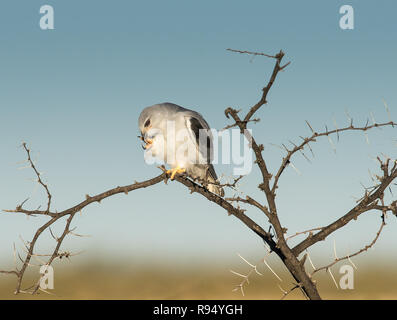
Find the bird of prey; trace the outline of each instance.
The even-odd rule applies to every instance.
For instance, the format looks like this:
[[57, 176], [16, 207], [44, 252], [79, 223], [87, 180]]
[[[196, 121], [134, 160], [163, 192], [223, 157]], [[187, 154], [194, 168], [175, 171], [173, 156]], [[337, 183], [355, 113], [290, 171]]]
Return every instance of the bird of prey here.
[[[171, 170], [166, 170], [172, 181], [175, 175], [185, 173], [190, 177], [198, 181], [210, 191], [223, 197], [224, 191], [217, 181], [217, 175], [211, 162], [213, 158], [213, 145], [212, 136], [209, 125], [199, 113], [182, 107], [172, 103], [162, 103], [147, 107], [142, 111], [139, 117], [138, 123], [141, 134], [140, 138], [145, 143], [144, 148], [148, 152], [170, 166]], [[174, 134], [170, 131], [174, 129]]]

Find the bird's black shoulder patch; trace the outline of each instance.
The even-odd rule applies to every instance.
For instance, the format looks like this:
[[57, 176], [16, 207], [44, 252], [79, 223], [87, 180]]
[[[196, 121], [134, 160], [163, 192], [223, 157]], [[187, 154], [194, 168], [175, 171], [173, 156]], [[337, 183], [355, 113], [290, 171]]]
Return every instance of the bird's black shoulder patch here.
[[[190, 117], [189, 120], [190, 125], [190, 129], [194, 132], [196, 140], [197, 145], [199, 145], [200, 141], [200, 130], [206, 130], [201, 124], [199, 120], [193, 117]], [[208, 149], [212, 148], [211, 147], [211, 140], [207, 133], [206, 136], [206, 144]]]

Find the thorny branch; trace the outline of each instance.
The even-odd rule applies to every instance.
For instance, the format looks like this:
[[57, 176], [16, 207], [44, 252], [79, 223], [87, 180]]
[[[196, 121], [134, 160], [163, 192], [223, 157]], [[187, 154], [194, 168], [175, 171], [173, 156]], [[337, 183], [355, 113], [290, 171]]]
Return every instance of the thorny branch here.
[[[74, 229], [70, 229], [71, 223], [76, 213], [80, 212], [88, 205], [95, 202], [99, 203], [103, 200], [116, 194], [123, 193], [127, 194], [137, 189], [149, 187], [162, 181], [167, 177], [164, 173], [155, 178], [121, 187], [117, 187], [92, 197], [86, 194], [86, 200], [70, 208], [60, 212], [53, 212], [49, 211], [49, 205], [47, 210], [43, 211], [39, 210], [28, 210], [23, 208], [25, 201], [12, 210], [3, 210], [4, 212], [13, 213], [23, 213], [29, 216], [45, 215], [51, 218], [37, 230], [31, 241], [24, 243], [26, 247], [26, 255], [24, 259], [21, 259], [22, 265], [20, 269], [16, 266], [14, 270], [0, 270], [0, 273], [14, 274], [17, 278], [17, 286], [14, 294], [23, 293], [35, 293], [39, 290], [40, 278], [34, 286], [31, 286], [29, 291], [21, 289], [23, 279], [32, 257], [45, 256], [50, 257], [45, 264], [49, 266], [56, 258], [62, 259], [64, 257], [69, 258], [72, 254], [65, 252], [61, 252], [60, 249], [63, 241], [67, 235], [71, 235], [82, 236], [77, 234], [73, 233]], [[56, 246], [51, 254], [36, 254], [35, 249], [36, 243], [41, 235], [48, 230], [56, 242]], [[50, 227], [60, 219], [68, 215], [63, 232], [60, 237], [55, 237]], [[44, 184], [40, 178], [40, 175], [30, 156], [30, 151], [24, 142], [23, 146], [28, 155], [28, 159], [34, 171], [39, 177], [39, 182], [47, 192], [48, 202], [49, 204], [52, 197], [46, 184]]]
[[[322, 269], [329, 270], [337, 262], [348, 259], [362, 253], [372, 247], [378, 239], [385, 225], [385, 219], [388, 211], [397, 216], [397, 201], [393, 201], [387, 206], [384, 202], [384, 195], [386, 191], [397, 177], [397, 161], [386, 157], [385, 161], [378, 158], [382, 174], [375, 175], [376, 185], [365, 189], [364, 195], [351, 210], [335, 221], [324, 227], [317, 227], [302, 231], [286, 237], [287, 229], [282, 226], [278, 214], [276, 202], [276, 191], [279, 186], [281, 175], [290, 164], [293, 168], [292, 157], [299, 152], [306, 159], [310, 161], [304, 152], [308, 149], [314, 155], [310, 144], [315, 143], [322, 137], [327, 137], [331, 145], [335, 149], [331, 136], [336, 135], [338, 139], [341, 133], [349, 131], [365, 133], [373, 128], [388, 127], [393, 127], [397, 124], [392, 121], [377, 124], [372, 115], [373, 122], [370, 126], [368, 122], [363, 126], [354, 126], [351, 117], [349, 126], [338, 128], [335, 123], [336, 129], [316, 132], [307, 120], [306, 122], [312, 134], [306, 138], [302, 137], [301, 144], [290, 143], [294, 146], [289, 149], [283, 144], [282, 149], [287, 153], [283, 158], [279, 167], [274, 173], [270, 172], [263, 154], [264, 148], [263, 144], [258, 144], [248, 128], [248, 124], [258, 122], [259, 118], [253, 118], [260, 108], [267, 103], [267, 97], [278, 76], [290, 63], [281, 64], [285, 54], [281, 51], [274, 55], [257, 52], [227, 49], [231, 52], [256, 56], [261, 56], [275, 60], [273, 70], [267, 83], [262, 89], [260, 100], [252, 106], [245, 115], [241, 115], [241, 111], [230, 107], [225, 110], [225, 116], [235, 121], [224, 128], [238, 127], [247, 140], [255, 155], [255, 162], [261, 173], [260, 182], [258, 187], [264, 194], [264, 199], [257, 200], [250, 196], [236, 196], [223, 198], [207, 190], [205, 182], [194, 181], [185, 175], [176, 176], [175, 180], [188, 188], [191, 193], [196, 192], [211, 202], [223, 208], [226, 212], [239, 220], [262, 239], [268, 249], [268, 253], [275, 253], [290, 272], [295, 281], [290, 289], [286, 291], [279, 286], [283, 293], [282, 300], [295, 289], [299, 288], [307, 299], [321, 299], [312, 275]], [[52, 196], [47, 185], [43, 181], [31, 157], [29, 148], [23, 142], [23, 147], [27, 154], [29, 166], [33, 169], [37, 177], [37, 182], [44, 188], [48, 200], [46, 210], [31, 210], [23, 208], [28, 198], [14, 209], [3, 211], [11, 213], [22, 213], [29, 216], [46, 216], [49, 220], [37, 230], [32, 240], [26, 243], [26, 256], [23, 260], [18, 253], [23, 266], [11, 270], [2, 270], [0, 273], [17, 275], [17, 287], [15, 293], [26, 292], [35, 293], [40, 289], [39, 281], [27, 291], [21, 289], [23, 277], [32, 257], [50, 257], [45, 264], [50, 265], [56, 258], [69, 257], [72, 253], [60, 251], [62, 243], [67, 235], [79, 235], [72, 232], [71, 224], [75, 215], [87, 206], [95, 202], [99, 203], [103, 200], [116, 194], [123, 193], [127, 194], [132, 191], [154, 185], [162, 181], [167, 182], [168, 177], [164, 172], [158, 176], [148, 180], [121, 187], [114, 188], [94, 196], [86, 195], [86, 199], [72, 207], [59, 212], [51, 210], [51, 204]], [[326, 266], [316, 269], [313, 264], [309, 255], [307, 249], [330, 235], [364, 213], [370, 211], [382, 211], [382, 223], [373, 241], [362, 249], [350, 255], [340, 258], [335, 256], [335, 260]], [[37, 254], [35, 246], [38, 239], [47, 229], [56, 242], [56, 246], [50, 255]], [[263, 212], [270, 226], [268, 231], [245, 214], [246, 210], [239, 207], [240, 203], [253, 207]], [[60, 237], [55, 237], [50, 227], [62, 217], [66, 217], [65, 227]], [[243, 286], [248, 283], [248, 277], [254, 272], [259, 273], [256, 267], [240, 256], [251, 268], [250, 272], [245, 275], [233, 272], [244, 279], [238, 287], [243, 294]], [[286, 242], [297, 235], [308, 235], [292, 249]], [[231, 183], [218, 184], [223, 187], [236, 189], [237, 183], [244, 177], [238, 177]], [[304, 266], [307, 257], [315, 270], [310, 275]], [[281, 281], [279, 277], [264, 259], [263, 261], [271, 272]], [[307, 252], [302, 258], [298, 257], [303, 251]], [[389, 115], [387, 104], [384, 105]]]
[[381, 219], [381, 224], [379, 229], [376, 234], [375, 238], [371, 241], [372, 242], [354, 253], [346, 255], [347, 256], [342, 257], [338, 257], [335, 252], [335, 256], [334, 261], [333, 261], [327, 265], [322, 267], [316, 268], [312, 271], [311, 276], [312, 276], [316, 273], [322, 270], [326, 270], [327, 271], [334, 265], [339, 262], [344, 260], [348, 260], [353, 266], [354, 267], [356, 267], [352, 261], [350, 259], [372, 248], [379, 238], [381, 233], [383, 229], [386, 224], [385, 219], [385, 218], [382, 214]]
[[43, 182], [41, 178], [41, 174], [37, 169], [34, 164], [31, 158], [31, 153], [27, 146], [25, 142], [24, 141], [22, 145], [27, 154], [27, 161], [28, 161], [30, 166], [33, 170], [35, 173], [37, 177], [37, 181], [45, 190], [47, 194], [48, 201], [47, 205], [47, 209], [46, 212], [49, 212], [50, 210], [52, 196], [47, 185]]
[[352, 122], [349, 126], [342, 128], [329, 131], [321, 132], [319, 133], [313, 130], [313, 129], [307, 121], [308, 125], [312, 131], [312, 136], [305, 138], [300, 137], [303, 141], [300, 145], [295, 145], [293, 149], [289, 150], [285, 147], [287, 154], [282, 160], [282, 162], [275, 176], [273, 184], [272, 191], [273, 193], [278, 187], [278, 183], [281, 176], [285, 169], [291, 161], [290, 161], [292, 157], [296, 152], [304, 150], [305, 146], [309, 146], [309, 142], [316, 142], [317, 138], [325, 136], [329, 136], [333, 134], [338, 134], [345, 131], [361, 131], [365, 132], [371, 129], [376, 127], [378, 128], [386, 126], [393, 126], [397, 124], [392, 121], [384, 123], [375, 123], [371, 125], [368, 125], [368, 121], [365, 126], [361, 127], [355, 127]]
[[[262, 210], [269, 219], [270, 224], [274, 228], [277, 238], [277, 245], [281, 252], [280, 257], [305, 293], [312, 299], [316, 299], [320, 298], [315, 284], [308, 276], [304, 268], [305, 256], [300, 262], [297, 258], [301, 252], [321, 240], [324, 240], [326, 236], [345, 225], [352, 219], [356, 219], [361, 213], [374, 209], [374, 202], [381, 197], [383, 198], [383, 192], [389, 186], [396, 176], [394, 167], [389, 176], [385, 170], [390, 160], [387, 160], [387, 164], [380, 164], [385, 175], [377, 187], [373, 189], [372, 193], [365, 195], [362, 201], [350, 212], [340, 219], [327, 227], [321, 228], [315, 228], [310, 231], [308, 237], [292, 249], [288, 246], [284, 237], [286, 229], [282, 227], [278, 217], [275, 199], [280, 177], [288, 165], [292, 165], [291, 159], [298, 151], [307, 159], [303, 151], [307, 146], [313, 154], [310, 143], [315, 143], [319, 137], [335, 134], [339, 137], [339, 134], [345, 131], [367, 131], [375, 127], [390, 126], [394, 127], [395, 123], [391, 121], [386, 123], [375, 123], [368, 125], [368, 120], [364, 127], [354, 126], [352, 119], [349, 126], [341, 129], [337, 128], [331, 131], [327, 129], [323, 132], [316, 132], [308, 122], [307, 123], [312, 132], [312, 136], [303, 139], [302, 144], [296, 145], [290, 150], [283, 145], [287, 153], [274, 176], [270, 173], [268, 169], [262, 153], [264, 149], [263, 145], [258, 145], [247, 129], [247, 123], [260, 107], [267, 102], [266, 97], [277, 76], [279, 71], [283, 70], [289, 63], [281, 67], [281, 61], [285, 53], [281, 51], [276, 55], [268, 55], [260, 53], [230, 49], [230, 51], [246, 54], [256, 55], [260, 55], [276, 59], [276, 63], [269, 81], [262, 91], [262, 96], [258, 103], [253, 106], [242, 120], [239, 115], [239, 110], [229, 108], [225, 110], [225, 114], [228, 118], [231, 117], [250, 143], [254, 152], [256, 159], [256, 163], [260, 170], [262, 175], [262, 181], [258, 187], [266, 194], [267, 205], [259, 205], [248, 199], [239, 198], [229, 199], [233, 201], [238, 201], [250, 204]], [[314, 236], [313, 231], [319, 231]], [[393, 207], [393, 203], [388, 211]]]

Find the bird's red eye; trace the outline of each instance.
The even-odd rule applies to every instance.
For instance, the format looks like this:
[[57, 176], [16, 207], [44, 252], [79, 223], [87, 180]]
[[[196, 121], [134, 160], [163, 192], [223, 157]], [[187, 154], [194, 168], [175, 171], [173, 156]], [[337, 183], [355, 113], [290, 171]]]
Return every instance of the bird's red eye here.
[[144, 127], [148, 127], [150, 124], [150, 119], [146, 120], [146, 121], [144, 125]]

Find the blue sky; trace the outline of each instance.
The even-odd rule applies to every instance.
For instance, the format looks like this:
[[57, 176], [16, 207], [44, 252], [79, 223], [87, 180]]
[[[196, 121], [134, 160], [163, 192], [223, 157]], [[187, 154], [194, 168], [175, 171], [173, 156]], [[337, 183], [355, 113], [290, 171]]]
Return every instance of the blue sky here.
[[[110, 188], [158, 175], [159, 169], [145, 165], [140, 145], [136, 139], [138, 115], [145, 106], [167, 101], [200, 111], [214, 129], [226, 126], [224, 108], [231, 106], [245, 111], [256, 102], [273, 66], [273, 60], [230, 53], [225, 48], [259, 51], [273, 54], [282, 49], [291, 65], [280, 75], [268, 97], [269, 104], [257, 113], [262, 121], [252, 127], [256, 139], [265, 145], [265, 155], [274, 171], [283, 154], [271, 145], [296, 141], [300, 135], [310, 135], [305, 119], [317, 129], [332, 127], [334, 117], [340, 128], [348, 122], [345, 111], [364, 125], [371, 111], [378, 122], [389, 121], [381, 100], [386, 99], [395, 120], [397, 55], [395, 1], [161, 1], [5, 1], [0, 4], [0, 115], [1, 119], [0, 134], [0, 208], [11, 208], [33, 194], [27, 205], [34, 208], [45, 201], [41, 189], [35, 190], [30, 170], [18, 170], [25, 155], [20, 147], [22, 141], [28, 142], [54, 196], [54, 206], [60, 211], [84, 199], [85, 194], [95, 194]], [[87, 251], [86, 256], [117, 256], [142, 261], [158, 258], [175, 263], [196, 263], [208, 259], [230, 259], [238, 252], [258, 257], [263, 253], [260, 241], [235, 219], [197, 195], [190, 195], [181, 184], [171, 183], [109, 199], [86, 209], [76, 220], [77, 232], [91, 234], [91, 238], [68, 240], [64, 249]], [[375, 173], [378, 165], [369, 158], [383, 152], [392, 157], [396, 157], [395, 130], [384, 129], [369, 132], [370, 146], [362, 134], [342, 136], [335, 155], [326, 138], [314, 147], [315, 157], [311, 165], [299, 156], [294, 163], [303, 174], [299, 175], [289, 167], [280, 183], [278, 203], [281, 221], [293, 232], [330, 223], [354, 205], [354, 197], [362, 194], [361, 182], [369, 186], [368, 168]], [[1, 213], [0, 254], [2, 262], [12, 257], [12, 242], [19, 242], [19, 234], [29, 240], [34, 229], [42, 220]], [[362, 218], [334, 237], [342, 254], [372, 240], [381, 219], [373, 214]], [[44, 4], [53, 5], [55, 12], [55, 30], [44, 31], [39, 28], [39, 7]], [[397, 220], [390, 216], [390, 222], [376, 247], [381, 254], [396, 244], [395, 230]], [[355, 11], [355, 30], [339, 29], [339, 7], [344, 4], [351, 4]], [[255, 169], [242, 185], [242, 190], [263, 200], [263, 196], [256, 188], [260, 176]], [[313, 250], [326, 257], [332, 255], [332, 239]], [[256, 212], [248, 213], [266, 227], [266, 217]], [[230, 172], [230, 168], [217, 166], [218, 174]], [[42, 245], [43, 250], [52, 244], [45, 239]]]

